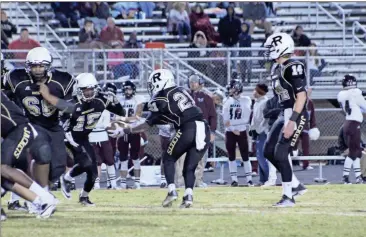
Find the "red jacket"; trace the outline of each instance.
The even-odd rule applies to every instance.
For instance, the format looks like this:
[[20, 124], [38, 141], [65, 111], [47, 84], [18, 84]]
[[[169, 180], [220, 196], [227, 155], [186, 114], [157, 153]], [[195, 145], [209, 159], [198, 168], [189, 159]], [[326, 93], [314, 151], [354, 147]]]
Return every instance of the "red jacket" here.
[[212, 98], [206, 93], [202, 91], [192, 92], [191, 90], [191, 95], [195, 101], [196, 105], [202, 110], [204, 119], [208, 121], [210, 128], [210, 129], [213, 133], [216, 130], [217, 126], [217, 115], [214, 103]]

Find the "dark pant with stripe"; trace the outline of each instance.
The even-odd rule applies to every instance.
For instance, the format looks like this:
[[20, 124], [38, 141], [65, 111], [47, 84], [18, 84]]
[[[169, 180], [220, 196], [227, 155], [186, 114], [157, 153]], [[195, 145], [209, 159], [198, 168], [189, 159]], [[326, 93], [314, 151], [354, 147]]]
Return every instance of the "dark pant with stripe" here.
[[349, 151], [348, 157], [350, 157], [353, 161], [357, 158], [361, 158], [362, 156], [362, 149], [360, 145], [361, 143], [361, 131], [360, 126], [361, 124], [359, 122], [350, 120], [346, 120], [344, 123], [343, 127], [343, 131], [347, 144]]
[[104, 163], [108, 166], [110, 166], [114, 165], [114, 158], [113, 149], [110, 141], [108, 140], [106, 141], [91, 143], [94, 149], [96, 155], [97, 161], [98, 166], [99, 166], [103, 163]]
[[245, 131], [240, 132], [240, 135], [235, 135], [233, 132], [227, 131], [225, 135], [226, 137], [225, 141], [227, 152], [228, 152], [229, 160], [232, 161], [236, 160], [236, 144], [238, 144], [240, 153], [244, 162], [249, 160], [248, 145], [248, 143], [247, 132]]

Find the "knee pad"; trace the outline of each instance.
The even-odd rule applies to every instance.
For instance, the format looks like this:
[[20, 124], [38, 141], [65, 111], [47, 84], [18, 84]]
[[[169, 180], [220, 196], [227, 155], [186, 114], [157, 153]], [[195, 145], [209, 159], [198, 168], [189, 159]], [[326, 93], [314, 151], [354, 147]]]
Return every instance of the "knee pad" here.
[[51, 147], [47, 144], [39, 146], [35, 149], [32, 149], [31, 152], [33, 158], [37, 164], [41, 165], [48, 164], [51, 162], [52, 152]]
[[140, 164], [140, 160], [138, 158], [137, 160], [133, 160], [134, 169], [136, 170], [140, 170], [141, 168]]
[[127, 161], [123, 161], [121, 162], [121, 166], [120, 170], [123, 171], [128, 171], [128, 161], [126, 160]]

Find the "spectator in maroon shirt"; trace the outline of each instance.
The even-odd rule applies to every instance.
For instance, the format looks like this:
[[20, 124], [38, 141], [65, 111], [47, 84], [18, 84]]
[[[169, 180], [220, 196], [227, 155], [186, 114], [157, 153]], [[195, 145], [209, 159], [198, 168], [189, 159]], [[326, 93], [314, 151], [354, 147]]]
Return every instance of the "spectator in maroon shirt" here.
[[[204, 82], [202, 77], [196, 74], [190, 76], [188, 82], [189, 82], [190, 92], [197, 106], [202, 110], [204, 119], [208, 122], [211, 132], [211, 143], [215, 140], [215, 133], [217, 126], [217, 115], [215, 106], [212, 97], [203, 91], [202, 89]], [[208, 186], [203, 182], [203, 175], [205, 164], [207, 160], [208, 153], [206, 152], [203, 159], [199, 163], [196, 169], [195, 175], [196, 177], [196, 182], [195, 186], [202, 187]]]
[[215, 30], [213, 26], [210, 21], [210, 19], [207, 14], [205, 14], [203, 9], [201, 5], [197, 4], [193, 9], [192, 13], [189, 15], [191, 28], [191, 35], [194, 36], [197, 31], [202, 31], [206, 36], [209, 42], [210, 41], [219, 41], [219, 35]]
[[[15, 40], [10, 43], [8, 48], [10, 49], [17, 50], [28, 50], [32, 49], [36, 47], [40, 47], [40, 43], [34, 40], [29, 37], [29, 33], [27, 28], [23, 28], [21, 29], [20, 38], [16, 40]], [[27, 55], [27, 52], [21, 52], [17, 53], [14, 53], [13, 56], [14, 59], [20, 59], [25, 60]], [[23, 61], [22, 63], [16, 63], [17, 66], [22, 66], [24, 65]]]
[[108, 47], [115, 41], [119, 41], [123, 46], [124, 42], [124, 35], [120, 28], [115, 25], [115, 21], [114, 18], [110, 17], [107, 20], [107, 26], [103, 28], [100, 34], [100, 40], [104, 43], [106, 47]]

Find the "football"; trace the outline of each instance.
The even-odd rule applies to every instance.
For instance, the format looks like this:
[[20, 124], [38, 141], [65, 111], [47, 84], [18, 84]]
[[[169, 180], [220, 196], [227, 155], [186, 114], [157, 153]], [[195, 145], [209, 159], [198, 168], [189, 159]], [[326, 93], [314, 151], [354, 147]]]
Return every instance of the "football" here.
[[108, 125], [106, 129], [107, 131], [112, 130], [116, 130], [117, 128], [118, 127], [125, 128], [129, 126], [127, 123], [119, 121], [113, 121], [115, 122], [111, 122], [109, 125], [109, 127]]

